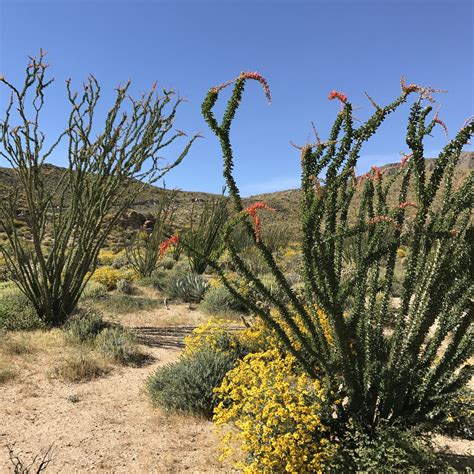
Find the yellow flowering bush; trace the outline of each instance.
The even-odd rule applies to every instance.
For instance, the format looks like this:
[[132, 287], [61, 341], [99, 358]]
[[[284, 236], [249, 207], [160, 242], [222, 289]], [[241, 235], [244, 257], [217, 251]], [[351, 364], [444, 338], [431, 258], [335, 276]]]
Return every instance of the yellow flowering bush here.
[[115, 289], [119, 280], [126, 280], [131, 281], [134, 277], [133, 271], [129, 270], [116, 269], [111, 267], [104, 266], [96, 269], [91, 277], [90, 281], [98, 282], [102, 284], [106, 287], [108, 291]]
[[222, 439], [223, 457], [233, 459], [236, 467], [242, 469], [244, 473], [290, 472], [295, 473], [323, 472], [324, 466], [333, 457], [338, 447], [328, 427], [321, 419], [321, 414], [324, 410], [325, 394], [318, 380], [311, 380], [305, 373], [298, 373], [294, 357], [284, 356], [276, 349], [270, 349], [266, 351], [247, 355], [234, 369], [228, 372], [221, 385], [215, 391], [220, 402], [215, 410], [213, 420], [221, 432], [225, 433]]
[[266, 340], [266, 330], [263, 324], [257, 323], [252, 327], [244, 329], [235, 329], [235, 321], [211, 318], [207, 322], [200, 325], [194, 329], [193, 333], [185, 338], [185, 355], [191, 355], [199, 351], [204, 347], [209, 347], [217, 351], [223, 352], [227, 354], [231, 353], [237, 358], [249, 353], [259, 351], [265, 346]]

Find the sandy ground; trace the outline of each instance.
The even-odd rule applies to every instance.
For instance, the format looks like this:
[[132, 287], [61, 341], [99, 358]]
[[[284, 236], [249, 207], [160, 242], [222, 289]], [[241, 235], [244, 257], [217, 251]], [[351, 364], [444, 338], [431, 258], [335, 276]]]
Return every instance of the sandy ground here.
[[[145, 349], [154, 359], [149, 365], [140, 368], [118, 367], [105, 377], [75, 384], [63, 382], [51, 376], [51, 368], [61, 357], [61, 353], [38, 354], [19, 360], [20, 369], [17, 378], [0, 386], [0, 473], [13, 472], [8, 456], [7, 443], [11, 446], [16, 454], [28, 464], [37, 453], [44, 451], [53, 443], [54, 457], [46, 472], [52, 473], [93, 472], [169, 473], [174, 472], [229, 472], [218, 460], [218, 439], [210, 422], [202, 419], [166, 413], [151, 406], [143, 389], [145, 380], [158, 366], [177, 359], [181, 350], [173, 344], [159, 344]], [[187, 309], [186, 304], [168, 309], [159, 307], [158, 311], [120, 317], [124, 324], [135, 327], [159, 326], [169, 322], [169, 312], [176, 313], [175, 323], [186, 321], [190, 326], [204, 317]], [[72, 402], [68, 399], [73, 395], [80, 401]]]
[[[46, 472], [57, 473], [102, 472], [132, 473], [233, 472], [228, 466], [223, 466], [218, 460], [218, 438], [211, 423], [206, 420], [164, 412], [151, 406], [144, 391], [145, 380], [159, 366], [179, 358], [184, 336], [190, 333], [193, 327], [207, 319], [206, 315], [187, 305], [161, 305], [151, 310], [117, 316], [116, 321], [133, 328], [147, 345], [145, 351], [152, 356], [151, 362], [142, 368], [116, 367], [104, 377], [81, 383], [66, 383], [51, 375], [55, 365], [67, 356], [64, 347], [56, 347], [54, 337], [50, 337], [48, 350], [18, 357], [16, 362], [17, 378], [0, 386], [0, 473], [14, 472], [9, 459], [7, 445], [27, 464], [38, 454], [53, 446], [53, 459]], [[436, 443], [443, 451], [446, 446], [463, 461], [462, 465], [468, 465], [474, 453], [474, 442], [437, 436]]]

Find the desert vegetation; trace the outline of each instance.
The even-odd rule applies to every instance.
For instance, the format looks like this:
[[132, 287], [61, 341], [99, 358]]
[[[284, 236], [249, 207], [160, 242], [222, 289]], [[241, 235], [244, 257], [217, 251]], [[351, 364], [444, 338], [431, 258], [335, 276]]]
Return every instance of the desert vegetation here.
[[[3, 412], [6, 460], [0, 469], [69, 469], [208, 470], [230, 472], [443, 472], [469, 465], [469, 459], [442, 450], [439, 439], [472, 441], [472, 170], [459, 164], [472, 158], [462, 150], [474, 134], [474, 122], [469, 119], [431, 163], [425, 160], [424, 139], [447, 128], [431, 105], [436, 90], [401, 81], [401, 93], [387, 106], [369, 100], [375, 111], [365, 122], [356, 124], [350, 97], [334, 89], [328, 96], [339, 105], [328, 139], [301, 145], [301, 190], [243, 199], [235, 179], [231, 129], [248, 84], [258, 83], [270, 101], [270, 86], [261, 74], [249, 71], [210, 89], [202, 104], [202, 115], [221, 146], [226, 187], [222, 195], [193, 196], [183, 205], [187, 194], [151, 186], [186, 157], [198, 135], [188, 139], [172, 164], [160, 165], [160, 151], [185, 135], [173, 126], [180, 102], [169, 90], [158, 97], [154, 88], [137, 99], [128, 98], [129, 83], [116, 90], [116, 99], [98, 132], [92, 118], [101, 93], [97, 80], [91, 76], [78, 94], [66, 83], [71, 112], [64, 132], [45, 150], [40, 118], [50, 81], [43, 53], [28, 64], [24, 86], [18, 87], [2, 76], [0, 83], [12, 93], [0, 126], [0, 153], [10, 166], [4, 173], [15, 181], [15, 192], [7, 179], [1, 189], [9, 198], [0, 200], [0, 393], [7, 401]], [[394, 111], [409, 103], [405, 151], [399, 163], [355, 175], [361, 150]], [[83, 438], [93, 460], [87, 460], [69, 432], [49, 424], [56, 403], [64, 424], [74, 419], [81, 433], [96, 429], [102, 437], [118, 429], [121, 443], [100, 454]], [[38, 415], [43, 436], [33, 442], [23, 421], [17, 426], [22, 401]], [[61, 141], [66, 140], [68, 168], [51, 168], [47, 161]], [[221, 120], [213, 114], [224, 90], [231, 92]], [[133, 209], [136, 202], [152, 195], [155, 203], [144, 212]]]

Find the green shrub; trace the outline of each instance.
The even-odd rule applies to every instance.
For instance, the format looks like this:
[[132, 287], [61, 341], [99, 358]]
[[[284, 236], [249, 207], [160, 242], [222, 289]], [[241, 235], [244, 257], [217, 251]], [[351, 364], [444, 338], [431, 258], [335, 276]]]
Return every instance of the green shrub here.
[[83, 299], [98, 299], [103, 297], [107, 295], [107, 287], [103, 284], [99, 282], [95, 281], [89, 281], [86, 285], [81, 297]]
[[122, 279], [117, 282], [117, 291], [120, 293], [124, 294], [129, 295], [133, 293], [133, 288], [129, 280]]
[[140, 297], [122, 294], [108, 294], [107, 297], [98, 301], [98, 306], [106, 312], [116, 314], [124, 314], [137, 311], [150, 310], [161, 304], [162, 303], [157, 300], [145, 297]]
[[134, 335], [131, 331], [121, 327], [110, 327], [102, 330], [95, 340], [96, 348], [105, 356], [115, 362], [122, 364], [139, 365], [147, 359], [147, 356], [139, 351], [136, 339]]
[[452, 401], [447, 410], [448, 415], [444, 421], [443, 420], [438, 428], [437, 426], [437, 431], [448, 436], [454, 436], [464, 438], [462, 439], [474, 440], [474, 395], [471, 388], [467, 387], [465, 390], [461, 391], [459, 396]]
[[126, 254], [120, 253], [112, 260], [111, 266], [116, 269], [120, 269], [127, 266], [130, 263], [128, 258]]
[[6, 289], [0, 292], [0, 327], [9, 330], [29, 330], [39, 328], [44, 325], [37, 315], [34, 308], [28, 299], [20, 290], [15, 287]]
[[201, 275], [194, 273], [188, 273], [175, 278], [171, 278], [167, 284], [166, 288], [168, 292], [172, 297], [179, 298], [187, 302], [199, 302], [203, 297], [209, 285]]
[[67, 336], [74, 341], [80, 343], [92, 342], [95, 338], [103, 329], [107, 327], [107, 323], [103, 319], [101, 314], [95, 310], [89, 309], [84, 312], [80, 312], [72, 316], [68, 322], [67, 327]]
[[132, 270], [128, 271], [121, 269], [116, 269], [112, 267], [107, 267], [103, 266], [96, 269], [92, 275], [90, 281], [97, 282], [105, 286], [108, 292], [109, 291], [116, 289], [118, 281], [123, 280], [131, 279], [133, 275]]
[[447, 466], [438, 458], [428, 437], [419, 432], [399, 429], [395, 427], [380, 424], [374, 433], [368, 434], [358, 429], [349, 430], [341, 437], [338, 451], [330, 466], [330, 472], [360, 472], [375, 473], [408, 472], [433, 473], [446, 472]]
[[207, 290], [204, 296], [201, 306], [206, 312], [213, 315], [224, 314], [239, 312], [246, 312], [246, 308], [230, 293], [228, 289], [223, 286], [215, 286], [217, 287], [212, 287]]
[[163, 257], [158, 266], [166, 270], [171, 270], [174, 266], [176, 262], [176, 260], [172, 257]]
[[160, 368], [147, 380], [147, 389], [152, 403], [171, 411], [186, 412], [210, 418], [217, 403], [214, 389], [220, 385], [225, 375], [233, 366], [233, 360], [224, 353], [207, 348], [203, 348], [199, 351], [194, 353], [189, 357], [183, 357], [178, 361]]
[[161, 270], [156, 270], [149, 276], [143, 277], [139, 279], [138, 284], [144, 286], [152, 287], [156, 290], [160, 291], [165, 290], [168, 277], [168, 272]]

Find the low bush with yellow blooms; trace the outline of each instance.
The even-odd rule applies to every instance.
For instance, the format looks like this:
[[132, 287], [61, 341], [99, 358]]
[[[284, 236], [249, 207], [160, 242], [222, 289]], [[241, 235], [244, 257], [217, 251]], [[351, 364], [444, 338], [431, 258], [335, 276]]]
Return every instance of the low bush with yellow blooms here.
[[235, 466], [245, 473], [277, 472], [306, 473], [323, 472], [325, 465], [333, 458], [338, 446], [329, 428], [323, 421], [323, 412], [327, 411], [325, 391], [317, 380], [312, 380], [305, 374], [299, 372], [294, 357], [282, 355], [276, 348], [248, 355], [227, 374], [222, 384], [215, 391], [220, 401], [214, 412], [214, 422], [222, 433], [223, 457], [234, 461]]

